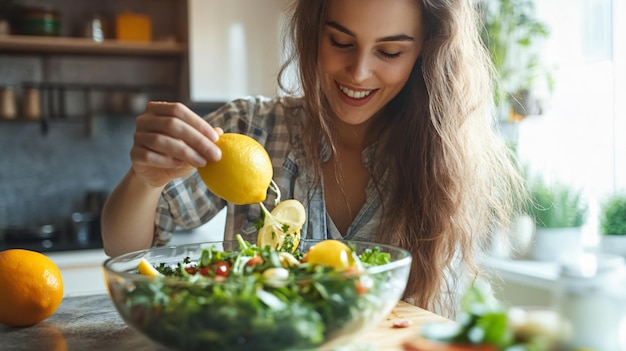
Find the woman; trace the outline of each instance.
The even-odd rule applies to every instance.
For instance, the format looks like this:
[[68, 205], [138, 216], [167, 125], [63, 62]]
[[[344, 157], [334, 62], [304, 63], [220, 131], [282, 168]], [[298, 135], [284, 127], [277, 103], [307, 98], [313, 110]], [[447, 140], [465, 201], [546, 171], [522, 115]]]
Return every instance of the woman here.
[[[194, 228], [211, 219], [222, 207], [228, 206], [226, 240], [241, 232], [247, 240], [255, 241], [254, 221], [261, 215], [259, 205], [232, 206], [209, 192], [193, 169], [220, 159], [221, 154], [215, 143], [223, 131], [250, 134], [267, 148], [274, 165], [274, 178], [285, 198], [296, 198], [304, 203], [308, 220], [302, 231], [303, 238], [338, 238], [373, 241], [401, 246], [411, 251], [414, 261], [404, 299], [419, 306], [453, 317], [459, 296], [480, 273], [474, 261], [487, 245], [490, 234], [505, 226], [519, 208], [515, 200], [523, 196], [520, 179], [504, 144], [493, 132], [492, 95], [489, 59], [479, 40], [477, 17], [471, 0], [438, 1], [416, 0], [301, 0], [294, 3], [291, 22], [292, 62], [298, 64], [302, 95], [270, 99], [260, 97], [235, 100], [203, 119], [179, 103], [151, 103], [139, 118], [131, 152], [132, 168], [107, 200], [103, 215], [103, 239], [106, 252], [110, 255], [166, 243], [175, 228]], [[266, 207], [275, 199], [269, 195]]]

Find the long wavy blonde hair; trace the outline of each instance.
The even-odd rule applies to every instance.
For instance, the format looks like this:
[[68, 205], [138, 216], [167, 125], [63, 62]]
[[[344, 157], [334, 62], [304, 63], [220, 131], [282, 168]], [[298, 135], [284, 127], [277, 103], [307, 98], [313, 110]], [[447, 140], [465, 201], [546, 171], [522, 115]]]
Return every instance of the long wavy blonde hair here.
[[[493, 71], [489, 57], [480, 39], [480, 19], [472, 0], [416, 0], [420, 3], [427, 32], [421, 54], [414, 66], [409, 80], [399, 94], [382, 111], [378, 127], [383, 129], [377, 152], [385, 158], [379, 158], [371, 176], [374, 181], [380, 181], [386, 169], [393, 169], [387, 184], [377, 184], [378, 189], [384, 189], [383, 215], [380, 242], [402, 246], [412, 253], [413, 261], [409, 280], [404, 298], [421, 307], [451, 316], [455, 314], [456, 301], [465, 286], [481, 274], [475, 259], [487, 249], [490, 237], [500, 229], [508, 228], [511, 218], [521, 210], [525, 193], [522, 180], [510, 151], [496, 133], [493, 103]], [[320, 140], [333, 141], [332, 114], [322, 93], [317, 64], [318, 46], [329, 0], [298, 0], [293, 2], [289, 34], [293, 46], [290, 59], [283, 67], [278, 83], [291, 63], [298, 65], [300, 85], [309, 117], [303, 138], [303, 145], [309, 145], [305, 154], [311, 164], [321, 164], [319, 147]]]

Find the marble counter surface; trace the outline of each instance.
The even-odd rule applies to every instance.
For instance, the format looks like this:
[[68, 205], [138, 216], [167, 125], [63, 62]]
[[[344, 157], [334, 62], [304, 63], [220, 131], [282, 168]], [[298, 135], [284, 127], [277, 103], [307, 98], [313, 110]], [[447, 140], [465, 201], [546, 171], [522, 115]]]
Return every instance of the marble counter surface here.
[[104, 350], [165, 351], [165, 349], [153, 343], [138, 332], [127, 326], [115, 309], [107, 294], [66, 297], [54, 315], [34, 326], [25, 328], [11, 328], [0, 325], [0, 350], [15, 351], [71, 351], [75, 350], [96, 351]]
[[[10, 328], [0, 324], [0, 351], [102, 351], [166, 351], [168, 350], [154, 343], [135, 330], [127, 326], [118, 313], [107, 294], [72, 296], [64, 298], [61, 305], [51, 317], [33, 326], [24, 328]], [[387, 318], [380, 323], [378, 327], [361, 336], [355, 344], [340, 349], [344, 351], [403, 351], [403, 343], [417, 337], [419, 326], [433, 322], [449, 322], [448, 319], [400, 301]], [[395, 328], [395, 320], [408, 320], [412, 325], [407, 328]]]

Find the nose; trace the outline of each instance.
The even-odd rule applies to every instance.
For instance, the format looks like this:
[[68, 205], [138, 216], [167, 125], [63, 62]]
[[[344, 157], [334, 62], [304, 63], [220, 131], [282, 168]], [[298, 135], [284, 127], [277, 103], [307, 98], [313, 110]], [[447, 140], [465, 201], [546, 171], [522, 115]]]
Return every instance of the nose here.
[[372, 70], [371, 63], [368, 58], [365, 54], [361, 52], [357, 52], [352, 56], [347, 68], [349, 73], [352, 77], [355, 83], [359, 83], [364, 81], [368, 79], [372, 74]]

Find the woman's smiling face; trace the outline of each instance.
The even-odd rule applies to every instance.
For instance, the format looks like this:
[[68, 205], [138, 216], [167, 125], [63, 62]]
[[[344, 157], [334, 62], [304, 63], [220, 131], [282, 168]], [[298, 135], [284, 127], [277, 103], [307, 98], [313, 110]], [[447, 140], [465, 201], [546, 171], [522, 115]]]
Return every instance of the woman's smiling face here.
[[424, 27], [422, 17], [422, 10], [417, 0], [330, 0], [325, 23], [319, 45], [319, 66], [322, 76], [322, 89], [333, 111], [341, 121], [351, 125], [358, 125], [367, 121], [397, 95], [408, 79], [412, 69], [420, 53], [424, 35]]

